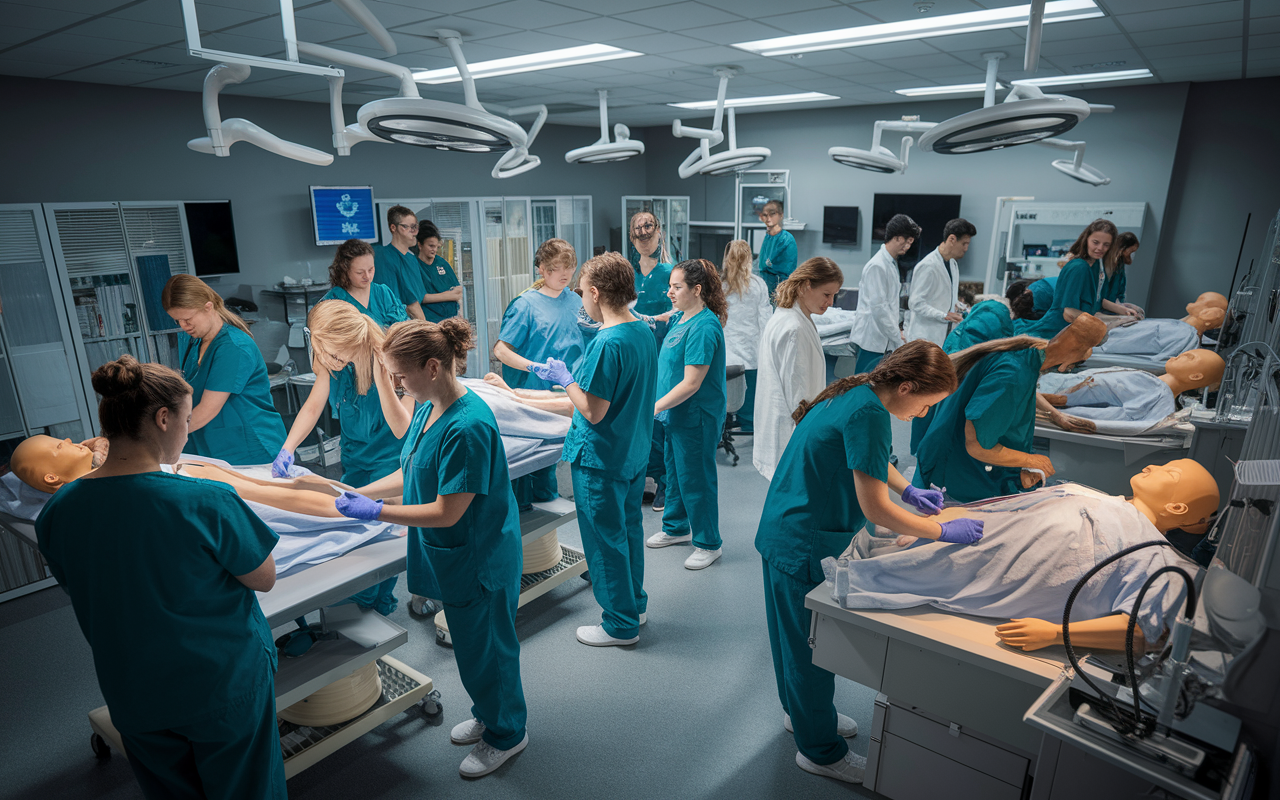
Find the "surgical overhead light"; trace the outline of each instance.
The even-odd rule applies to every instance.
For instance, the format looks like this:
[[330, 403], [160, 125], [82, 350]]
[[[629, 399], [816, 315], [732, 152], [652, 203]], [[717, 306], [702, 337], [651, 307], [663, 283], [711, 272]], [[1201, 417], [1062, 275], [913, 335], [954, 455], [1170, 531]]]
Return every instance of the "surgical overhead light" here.
[[644, 142], [629, 139], [629, 128], [620, 122], [614, 126], [614, 134], [616, 141], [610, 142], [609, 137], [607, 99], [607, 90], [598, 89], [600, 112], [600, 138], [594, 144], [572, 150], [565, 154], [565, 160], [569, 163], [603, 163], [623, 160], [645, 153]]
[[934, 127], [936, 123], [919, 121], [915, 119], [904, 119], [900, 121], [888, 120], [875, 121], [872, 142], [870, 150], [836, 146], [829, 149], [828, 154], [838, 163], [848, 166], [869, 171], [890, 174], [906, 172], [909, 152], [914, 140], [910, 135], [902, 138], [899, 155], [895, 156], [893, 152], [880, 144], [883, 131], [910, 133], [926, 132]]
[[1079, 181], [1095, 186], [1110, 184], [1111, 179], [1096, 169], [1084, 163], [1083, 159], [1086, 146], [1085, 142], [1073, 142], [1052, 138], [1039, 141], [1039, 145], [1074, 151], [1073, 159], [1061, 159], [1055, 160], [1050, 164], [1057, 170]]
[[[570, 66], [636, 57], [644, 54], [637, 52], [597, 43], [575, 47], [479, 62], [468, 67], [472, 78], [477, 79]], [[460, 73], [457, 67], [414, 71], [415, 81], [434, 85], [462, 81]]]
[[736, 117], [734, 108], [728, 109], [728, 150], [713, 154], [709, 149], [725, 140], [721, 128], [725, 110], [725, 100], [728, 81], [742, 70], [736, 67], [716, 67], [712, 73], [720, 79], [712, 129], [702, 129], [682, 125], [681, 119], [674, 120], [672, 126], [673, 135], [682, 138], [698, 138], [700, 143], [678, 167], [678, 173], [682, 179], [698, 174], [717, 176], [740, 172], [767, 159], [772, 154], [768, 148], [760, 147], [738, 148], [736, 137]]

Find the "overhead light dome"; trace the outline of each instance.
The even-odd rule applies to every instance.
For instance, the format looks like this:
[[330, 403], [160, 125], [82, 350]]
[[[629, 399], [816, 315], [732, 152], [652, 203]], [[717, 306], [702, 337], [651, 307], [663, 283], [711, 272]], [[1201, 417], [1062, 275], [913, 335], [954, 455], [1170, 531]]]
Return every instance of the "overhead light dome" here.
[[607, 100], [607, 90], [598, 89], [600, 111], [600, 137], [594, 144], [572, 150], [565, 154], [565, 158], [568, 163], [605, 163], [624, 160], [645, 153], [645, 143], [629, 139], [629, 127], [620, 123], [614, 126], [614, 134], [616, 141], [610, 142], [609, 137]]
[[916, 118], [905, 118], [901, 120], [886, 120], [876, 121], [874, 125], [872, 144], [869, 150], [846, 147], [831, 147], [827, 153], [838, 163], [863, 170], [885, 174], [904, 173], [907, 167], [909, 151], [914, 141], [910, 135], [902, 138], [900, 154], [895, 156], [893, 152], [880, 144], [883, 131], [900, 132], [926, 132], [934, 127], [935, 123], [921, 122]]
[[1057, 136], [1073, 128], [1090, 115], [1089, 103], [1079, 99], [1060, 95], [1046, 95], [1035, 86], [1015, 85], [1003, 102], [962, 114], [940, 123], [920, 138], [919, 146], [923, 150], [943, 154], [968, 154], [1032, 143]]
[[701, 139], [698, 147], [678, 166], [678, 173], [682, 179], [698, 174], [717, 176], [740, 172], [763, 161], [771, 156], [771, 150], [764, 147], [738, 147], [736, 139], [736, 120], [735, 109], [728, 108], [728, 150], [712, 154], [710, 148], [724, 141], [721, 125], [724, 116], [726, 93], [728, 80], [742, 71], [737, 67], [717, 67], [713, 72], [720, 80], [712, 129], [702, 129], [684, 126], [679, 119], [673, 121], [672, 130], [675, 137]]

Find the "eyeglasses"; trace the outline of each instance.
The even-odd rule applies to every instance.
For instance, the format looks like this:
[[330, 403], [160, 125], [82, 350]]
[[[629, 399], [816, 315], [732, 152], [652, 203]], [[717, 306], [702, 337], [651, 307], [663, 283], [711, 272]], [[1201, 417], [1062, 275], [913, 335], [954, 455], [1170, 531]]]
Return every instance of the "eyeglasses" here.
[[647, 233], [656, 230], [656, 226], [652, 223], [644, 223], [634, 227], [632, 231], [639, 233]]
[[401, 228], [408, 231], [416, 231], [419, 229], [419, 225], [415, 223], [416, 224], [411, 225], [403, 224], [398, 223], [397, 225]]

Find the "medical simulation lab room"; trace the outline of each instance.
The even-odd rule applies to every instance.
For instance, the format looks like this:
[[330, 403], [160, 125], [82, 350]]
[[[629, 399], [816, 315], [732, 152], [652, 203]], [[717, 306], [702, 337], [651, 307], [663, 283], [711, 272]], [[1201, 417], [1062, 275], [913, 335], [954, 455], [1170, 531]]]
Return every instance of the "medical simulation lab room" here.
[[1242, 800], [1280, 797], [1280, 1], [1260, 0], [3, 0], [0, 4], [0, 677], [0, 799], [277, 798], [888, 798], [892, 800]]

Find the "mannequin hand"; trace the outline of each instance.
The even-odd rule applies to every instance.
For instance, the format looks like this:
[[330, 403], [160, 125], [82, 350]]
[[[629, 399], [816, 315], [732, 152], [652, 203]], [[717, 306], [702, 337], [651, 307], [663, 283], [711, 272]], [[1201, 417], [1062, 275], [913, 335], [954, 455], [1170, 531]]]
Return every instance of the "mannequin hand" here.
[[900, 495], [903, 501], [927, 515], [937, 514], [942, 510], [944, 501], [943, 492], [931, 489], [922, 489], [909, 484]]
[[983, 536], [984, 523], [979, 520], [968, 518], [960, 518], [941, 523], [942, 532], [938, 539], [942, 543], [973, 544], [980, 540]]
[[368, 521], [378, 520], [383, 507], [383, 501], [370, 498], [353, 491], [347, 491], [335, 500], [335, 507], [338, 512], [347, 517]]
[[82, 446], [87, 447], [92, 451], [91, 466], [94, 469], [100, 468], [105, 461], [109, 453], [109, 441], [104, 437], [99, 436], [81, 442]]
[[1122, 306], [1130, 311], [1132, 315], [1137, 317], [1140, 320], [1145, 319], [1145, 311], [1140, 307], [1131, 303], [1121, 303]]
[[278, 478], [289, 477], [289, 470], [294, 462], [294, 454], [287, 449], [282, 448], [272, 463], [271, 473], [273, 478]]
[[1022, 618], [997, 626], [995, 630], [1002, 643], [1026, 651], [1040, 649], [1060, 642], [1062, 626], [1036, 618]]
[[918, 537], [907, 535], [899, 535], [895, 540], [895, 544], [900, 547], [905, 548], [914, 544], [918, 541]]
[[566, 388], [570, 385], [576, 383], [576, 379], [572, 375], [564, 362], [554, 358], [549, 358], [545, 364], [533, 364], [530, 369], [536, 376], [555, 385], [559, 385]]
[[1049, 421], [1056, 426], [1067, 431], [1082, 433], [1092, 433], [1096, 432], [1096, 425], [1092, 421], [1055, 411], [1049, 415]]
[[1059, 408], [1065, 407], [1067, 402], [1067, 397], [1063, 394], [1042, 394], [1040, 395], [1052, 406]]
[[1054, 476], [1055, 470], [1050, 460], [1047, 456], [1032, 454], [1027, 454], [1026, 459], [1021, 466], [1026, 469], [1033, 469], [1040, 470], [1045, 473], [1046, 478]]
[[1045, 478], [1037, 472], [1033, 472], [1029, 470], [1023, 469], [1020, 472], [1020, 482], [1023, 489], [1028, 490], [1043, 482]]

